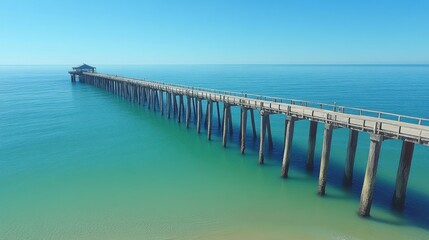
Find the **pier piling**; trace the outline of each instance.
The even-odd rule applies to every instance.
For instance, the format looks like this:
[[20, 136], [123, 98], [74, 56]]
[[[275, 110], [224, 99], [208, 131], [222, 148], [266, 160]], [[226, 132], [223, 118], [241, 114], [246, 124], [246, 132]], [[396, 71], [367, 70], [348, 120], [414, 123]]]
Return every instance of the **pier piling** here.
[[195, 121], [197, 118], [198, 113], [197, 115], [197, 109], [196, 104], [197, 106], [196, 99], [195, 97], [192, 97], [192, 103], [193, 107], [194, 117]]
[[327, 178], [328, 168], [329, 163], [331, 146], [333, 127], [330, 123], [325, 123], [324, 134], [321, 161], [320, 167], [319, 178], [318, 190], [318, 194], [322, 196], [325, 195], [325, 191]]
[[233, 125], [232, 118], [231, 105], [229, 105], [228, 108], [228, 118], [229, 130], [229, 134], [232, 135], [233, 135]]
[[349, 131], [349, 136], [345, 163], [344, 178], [344, 183], [346, 186], [350, 186], [352, 184], [353, 172], [355, 157], [358, 140], [358, 131], [351, 129]]
[[293, 137], [294, 131], [295, 117], [286, 116], [286, 123], [287, 121], [285, 128], [286, 128], [285, 135], [284, 146], [284, 150], [282, 164], [281, 177], [286, 178], [288, 177], [288, 171], [290, 162], [292, 147]]
[[393, 207], [397, 209], [402, 209], [404, 205], [407, 186], [411, 165], [414, 148], [414, 143], [410, 142], [403, 141], [399, 164], [397, 174], [395, 188], [392, 201]]
[[178, 123], [180, 123], [182, 119], [182, 115], [184, 106], [183, 99], [183, 95], [179, 95], [179, 101], [178, 116]]
[[210, 99], [207, 104], [207, 116], [208, 120], [207, 127], [207, 136], [208, 140], [211, 140], [212, 128], [212, 123], [213, 107], [213, 103]]
[[[148, 108], [150, 111], [152, 102], [153, 96], [152, 98], [152, 93], [151, 89], [146, 90], [148, 91]], [[125, 96], [125, 88], [123, 88], [122, 92], [122, 96]]]
[[224, 105], [223, 117], [223, 121], [222, 142], [223, 147], [226, 147], [227, 141], [228, 127], [229, 111], [230, 106], [226, 103]]
[[209, 115], [208, 117], [209, 113], [209, 101], [211, 100], [208, 100], [206, 106], [205, 117], [204, 124], [206, 127], [208, 123], [208, 119]]
[[187, 96], [186, 103], [186, 127], [189, 128], [190, 119], [191, 109], [191, 97], [189, 96]]
[[310, 121], [309, 137], [308, 142], [308, 149], [307, 158], [306, 167], [308, 171], [312, 171], [314, 167], [314, 157], [316, 142], [317, 133], [317, 129], [318, 123], [315, 121]]
[[199, 97], [197, 100], [197, 133], [200, 133], [201, 127], [202, 110], [202, 101]]
[[167, 103], [166, 104], [167, 118], [170, 119], [171, 115], [171, 93], [167, 92], [166, 95], [166, 99]]
[[245, 154], [244, 153], [246, 145], [246, 134], [247, 116], [247, 108], [243, 107], [242, 106], [241, 113], [241, 131], [240, 129], [241, 135], [241, 146], [240, 148], [241, 154]]
[[383, 139], [381, 135], [375, 134], [371, 134], [370, 139], [370, 146], [367, 164], [360, 201], [359, 214], [361, 216], [366, 217], [370, 215], [373, 194], [375, 183], [375, 181], [378, 165], [379, 156], [382, 142]]
[[273, 141], [272, 137], [271, 126], [270, 115], [267, 115], [267, 119], [266, 121], [267, 127], [266, 125], [268, 136], [268, 142], [270, 152], [272, 149], [273, 151]]
[[174, 118], [178, 115], [178, 111], [177, 102], [176, 94], [172, 94], [173, 100], [173, 118]]
[[160, 111], [161, 115], [164, 115], [164, 93], [161, 89], [160, 91]]
[[261, 123], [260, 127], [261, 127], [260, 132], [260, 136], [259, 155], [259, 163], [261, 166], [264, 162], [264, 157], [265, 139], [267, 125], [268, 115], [269, 114], [262, 110], [261, 111]]
[[221, 122], [220, 113], [219, 102], [216, 101], [217, 113], [218, 128], [221, 128]]
[[257, 137], [255, 122], [254, 114], [254, 110], [252, 109], [250, 110], [251, 120], [252, 130], [253, 138], [256, 139]]

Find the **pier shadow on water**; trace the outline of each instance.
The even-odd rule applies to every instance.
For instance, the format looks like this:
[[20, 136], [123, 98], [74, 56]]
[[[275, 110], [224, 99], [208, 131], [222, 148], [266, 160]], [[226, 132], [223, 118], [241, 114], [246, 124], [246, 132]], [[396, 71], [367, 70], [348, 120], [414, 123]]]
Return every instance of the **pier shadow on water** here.
[[[395, 177], [388, 180], [377, 178], [376, 180], [373, 201], [372, 205], [382, 209], [406, 221], [387, 219], [372, 213], [371, 217], [366, 218], [362, 218], [362, 221], [374, 221], [380, 223], [400, 226], [409, 225], [429, 229], [429, 196], [426, 194], [413, 189], [412, 186], [408, 186], [404, 210], [401, 211], [393, 209], [391, 203], [395, 182]], [[307, 149], [295, 144], [296, 140], [294, 139], [290, 168], [305, 173], [307, 177], [303, 177], [289, 176], [286, 180], [280, 177], [281, 164], [283, 155], [283, 132], [277, 131], [273, 131], [273, 137], [274, 149], [270, 151], [266, 140], [265, 157], [265, 161], [264, 165], [259, 167], [273, 167], [278, 168], [279, 181], [303, 181], [311, 178], [314, 183], [314, 188], [307, 190], [312, 191], [317, 195], [317, 190], [320, 162], [321, 155], [317, 147], [314, 159], [314, 169], [310, 172], [306, 168]], [[344, 159], [339, 159], [331, 155], [329, 165], [326, 196], [321, 197], [327, 199], [352, 200], [357, 201], [356, 210], [357, 215], [358, 207], [365, 171], [359, 171], [355, 170], [353, 174], [353, 184], [349, 186], [344, 185], [343, 181], [344, 167]], [[259, 119], [260, 115], [255, 111], [255, 115], [256, 129], [258, 137], [254, 139], [252, 136], [250, 120], [248, 116], [246, 144], [246, 150], [250, 150], [248, 154], [256, 154], [259, 150]], [[142, 114], [155, 114], [160, 118], [167, 120], [167, 116], [161, 116], [159, 112], [155, 112], [151, 109], [122, 99], [116, 103], [126, 102], [128, 104], [121, 104], [125, 110], [136, 116]], [[235, 149], [240, 152], [239, 125], [239, 121], [240, 117], [238, 113], [233, 111], [233, 132], [228, 139], [228, 148]], [[213, 126], [212, 131], [213, 141], [217, 141], [222, 138], [222, 129], [218, 127], [217, 116], [216, 109], [213, 109]], [[196, 121], [192, 111], [189, 129], [184, 128], [185, 131], [196, 131]], [[342, 195], [338, 195], [330, 193], [329, 188], [336, 188], [348, 194]], [[207, 126], [202, 124], [200, 136], [196, 134], [196, 137], [206, 137]], [[318, 129], [317, 141], [321, 141], [324, 135], [319, 133], [320, 129], [323, 129], [323, 125], [319, 123]], [[114, 98], [121, 99], [121, 97], [105, 92]], [[172, 116], [169, 121], [177, 121], [177, 116]], [[203, 123], [205, 118], [205, 105], [203, 105]], [[298, 133], [308, 135], [308, 130]], [[356, 161], [364, 161], [366, 166], [366, 159], [356, 159]], [[180, 125], [186, 125], [183, 119]], [[221, 115], [222, 118], [222, 105], [220, 105]], [[160, 124], [154, 120], [152, 124]], [[346, 137], [343, 142], [348, 142]], [[256, 161], [254, 167], [258, 167]]]

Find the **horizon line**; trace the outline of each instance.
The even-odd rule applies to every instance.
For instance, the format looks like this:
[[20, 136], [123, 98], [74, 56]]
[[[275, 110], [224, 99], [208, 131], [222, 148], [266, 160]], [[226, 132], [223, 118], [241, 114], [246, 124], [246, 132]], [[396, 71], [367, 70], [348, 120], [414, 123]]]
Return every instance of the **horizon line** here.
[[[409, 65], [418, 66], [429, 66], [429, 63], [85, 63], [92, 65], [100, 65], [104, 66], [108, 65], [113, 66], [130, 66], [153, 65], [328, 65], [326, 66], [333, 65], [343, 65], [347, 66], [360, 65], [370, 65], [379, 66], [383, 65], [388, 66], [402, 65], [402, 66], [406, 65], [411, 66]], [[34, 64], [0, 64], [0, 66], [61, 66], [78, 65], [81, 63], [75, 63], [71, 64], [69, 63], [61, 64], [53, 63], [55, 64], [49, 63], [36, 63]]]

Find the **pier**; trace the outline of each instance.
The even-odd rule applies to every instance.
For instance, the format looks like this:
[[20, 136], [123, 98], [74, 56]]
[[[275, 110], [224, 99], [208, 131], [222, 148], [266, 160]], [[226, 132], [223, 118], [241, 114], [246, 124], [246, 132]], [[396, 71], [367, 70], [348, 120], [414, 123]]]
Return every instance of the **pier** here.
[[[429, 146], [429, 119], [413, 117], [364, 109], [298, 100], [270, 97], [266, 96], [170, 84], [98, 73], [95, 68], [87, 65], [73, 68], [70, 72], [72, 82], [79, 82], [92, 85], [144, 106], [167, 117], [176, 119], [179, 123], [184, 122], [188, 128], [192, 116], [196, 121], [197, 133], [201, 133], [201, 127], [207, 127], [207, 139], [211, 140], [213, 121], [213, 114], [217, 115], [217, 124], [222, 128], [222, 145], [226, 148], [228, 136], [234, 131], [231, 108], [240, 108], [240, 150], [243, 155], [246, 148], [247, 124], [249, 116], [253, 138], [258, 137], [255, 125], [255, 110], [260, 116], [259, 145], [258, 164], [264, 164], [264, 154], [267, 148], [272, 149], [273, 143], [271, 129], [270, 115], [277, 114], [284, 115], [285, 120], [284, 149], [280, 174], [282, 178], [287, 178], [290, 163], [295, 122], [302, 120], [310, 121], [307, 161], [307, 169], [311, 171], [314, 167], [315, 144], [317, 136], [317, 127], [319, 122], [324, 125], [323, 141], [317, 193], [321, 196], [325, 195], [333, 131], [340, 128], [349, 128], [349, 135], [345, 159], [344, 176], [344, 182], [348, 185], [352, 184], [353, 170], [358, 137], [361, 132], [370, 134], [369, 150], [367, 163], [358, 212], [360, 216], [370, 216], [371, 206], [376, 178], [379, 156], [383, 141], [392, 139], [402, 141], [402, 145], [392, 202], [393, 206], [398, 209], [403, 208], [406, 196], [406, 191], [415, 143]], [[222, 103], [222, 110], [219, 103]]]

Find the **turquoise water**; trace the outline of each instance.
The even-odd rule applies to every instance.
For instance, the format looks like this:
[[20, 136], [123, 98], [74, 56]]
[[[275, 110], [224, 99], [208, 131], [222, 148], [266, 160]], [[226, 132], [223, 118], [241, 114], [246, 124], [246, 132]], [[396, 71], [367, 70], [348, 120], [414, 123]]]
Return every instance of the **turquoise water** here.
[[[234, 133], [225, 150], [221, 145], [220, 130], [215, 127], [213, 141], [207, 141], [204, 129], [198, 136], [194, 123], [189, 130], [181, 124], [89, 85], [71, 84], [67, 72], [72, 66], [0, 66], [0, 239], [429, 239], [429, 188], [426, 177], [429, 166], [429, 147], [416, 146], [409, 180], [406, 205], [403, 213], [393, 212], [390, 207], [401, 146], [399, 141], [390, 140], [383, 142], [371, 219], [362, 219], [356, 215], [369, 144], [367, 134], [360, 134], [355, 166], [354, 183], [350, 190], [342, 187], [342, 174], [346, 150], [347, 130], [334, 130], [326, 197], [317, 196], [317, 181], [323, 128], [319, 124], [314, 172], [309, 174], [305, 170], [308, 122], [299, 120], [296, 125], [289, 179], [280, 179], [283, 130], [283, 116], [272, 116], [274, 150], [266, 155], [266, 165], [257, 165], [257, 141], [252, 140], [249, 128], [247, 153], [241, 156], [238, 144], [238, 109], [233, 109]], [[99, 72], [157, 80], [166, 82], [325, 102], [373, 109], [429, 118], [429, 66], [362, 66], [235, 65], [146, 65], [142, 66], [97, 66]]]

